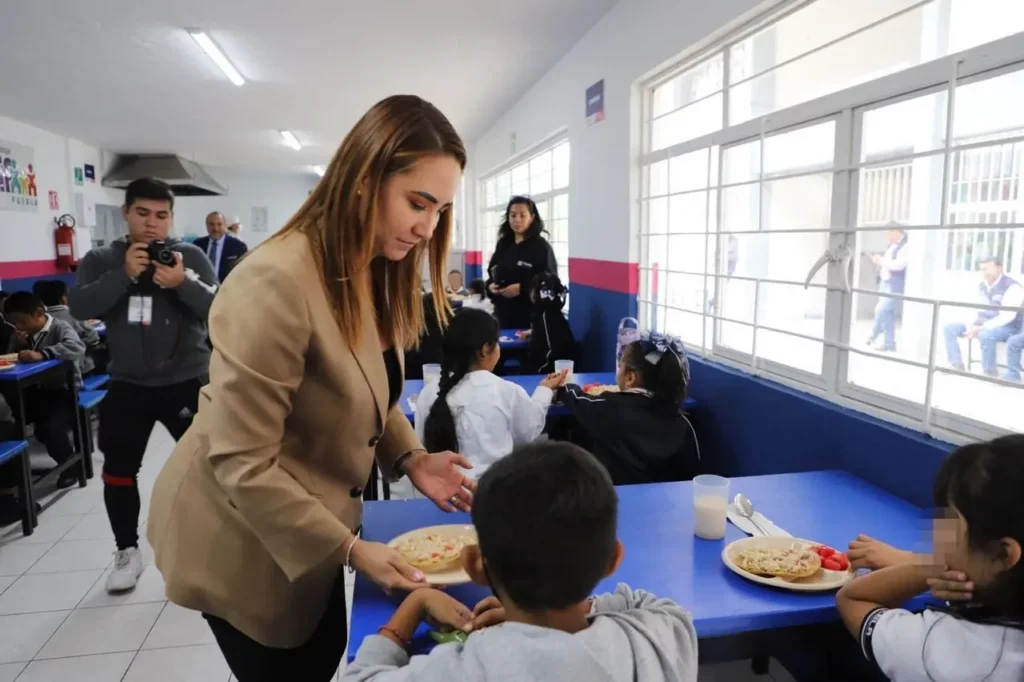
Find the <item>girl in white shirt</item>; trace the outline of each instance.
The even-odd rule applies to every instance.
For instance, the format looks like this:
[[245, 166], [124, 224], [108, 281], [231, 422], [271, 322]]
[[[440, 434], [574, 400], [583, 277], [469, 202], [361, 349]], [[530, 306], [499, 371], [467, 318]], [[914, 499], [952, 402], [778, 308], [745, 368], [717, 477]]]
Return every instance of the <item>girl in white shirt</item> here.
[[[849, 631], [859, 639], [864, 653], [891, 680], [902, 682], [1007, 682], [1024, 680], [1024, 519], [1019, 502], [1024, 485], [1024, 435], [1009, 435], [989, 442], [969, 444], [954, 451], [941, 466], [934, 487], [934, 504], [939, 513], [933, 523], [933, 556], [908, 559], [851, 581], [837, 595], [837, 608]], [[914, 614], [899, 607], [929, 588], [933, 595], [947, 602], [948, 607]]]
[[542, 434], [554, 391], [564, 383], [567, 373], [553, 374], [544, 379], [531, 396], [521, 387], [492, 374], [500, 358], [498, 321], [491, 315], [479, 309], [461, 309], [453, 318], [444, 336], [441, 381], [428, 383], [418, 398], [416, 413], [416, 432], [426, 447], [460, 452], [474, 465], [467, 475], [478, 479], [489, 466], [511, 452], [515, 446], [533, 441]]

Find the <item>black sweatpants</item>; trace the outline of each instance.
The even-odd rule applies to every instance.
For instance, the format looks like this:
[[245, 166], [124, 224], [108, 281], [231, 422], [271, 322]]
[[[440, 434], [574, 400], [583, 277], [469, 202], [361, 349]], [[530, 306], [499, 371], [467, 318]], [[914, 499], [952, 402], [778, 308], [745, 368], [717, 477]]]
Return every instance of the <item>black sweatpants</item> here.
[[26, 420], [34, 425], [36, 438], [46, 446], [49, 456], [59, 464], [63, 464], [75, 454], [71, 433], [75, 428], [75, 409], [72, 405], [70, 391], [39, 388], [27, 390], [24, 395]]
[[100, 403], [98, 445], [104, 457], [103, 474], [105, 504], [118, 549], [137, 547], [140, 500], [137, 484], [137, 477], [152, 430], [157, 422], [163, 423], [176, 441], [187, 431], [198, 408], [199, 391], [206, 381], [206, 376], [167, 386], [149, 387], [117, 381], [111, 383], [105, 400]]
[[300, 680], [304, 682], [326, 682], [332, 679], [341, 662], [347, 640], [347, 621], [344, 575], [345, 569], [341, 568], [330, 596], [325, 613], [310, 639], [296, 649], [278, 649], [262, 645], [241, 632], [225, 621], [209, 614], [204, 615], [235, 678], [240, 682], [280, 682], [284, 680]]

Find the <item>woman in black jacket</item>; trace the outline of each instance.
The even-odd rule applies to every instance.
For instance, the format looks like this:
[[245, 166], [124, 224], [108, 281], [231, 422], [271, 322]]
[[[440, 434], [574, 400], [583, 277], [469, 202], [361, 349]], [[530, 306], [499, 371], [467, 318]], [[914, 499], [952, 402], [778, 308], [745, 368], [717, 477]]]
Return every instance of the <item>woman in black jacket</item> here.
[[530, 327], [531, 309], [530, 284], [535, 275], [545, 272], [558, 273], [558, 266], [552, 247], [542, 235], [545, 228], [534, 201], [525, 196], [515, 196], [509, 202], [504, 220], [500, 228], [497, 245], [488, 265], [488, 289], [494, 302], [496, 315], [502, 329], [525, 329]]

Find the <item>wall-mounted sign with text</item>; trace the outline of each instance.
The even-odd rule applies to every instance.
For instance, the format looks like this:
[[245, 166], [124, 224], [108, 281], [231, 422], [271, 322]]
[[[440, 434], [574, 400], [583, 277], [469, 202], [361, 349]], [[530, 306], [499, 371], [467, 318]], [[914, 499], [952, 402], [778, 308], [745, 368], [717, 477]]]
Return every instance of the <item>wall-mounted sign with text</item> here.
[[588, 125], [593, 125], [603, 120], [605, 116], [604, 99], [604, 80], [602, 79], [586, 89], [586, 116]]
[[38, 193], [34, 163], [34, 153], [32, 148], [0, 139], [0, 210], [29, 211], [38, 211]]

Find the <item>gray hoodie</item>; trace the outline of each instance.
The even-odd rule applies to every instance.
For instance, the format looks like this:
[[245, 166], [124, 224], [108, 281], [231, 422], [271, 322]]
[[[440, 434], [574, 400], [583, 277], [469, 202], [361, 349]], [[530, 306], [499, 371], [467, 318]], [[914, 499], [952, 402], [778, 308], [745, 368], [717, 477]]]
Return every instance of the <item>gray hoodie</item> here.
[[349, 682], [452, 682], [457, 679], [478, 682], [509, 682], [585, 680], [591, 682], [696, 682], [698, 666], [697, 638], [690, 614], [670, 600], [619, 584], [614, 593], [596, 597], [590, 619], [590, 627], [576, 634], [519, 623], [507, 623], [472, 634], [464, 644], [449, 644], [436, 647], [429, 655], [410, 657], [403, 649], [384, 637], [372, 636], [366, 638], [342, 679]]
[[[124, 270], [124, 258], [129, 245], [127, 238], [120, 238], [107, 246], [90, 250], [79, 263], [75, 285], [68, 293], [70, 312], [80, 320], [97, 318], [105, 321], [110, 358], [109, 371], [113, 380], [144, 386], [167, 386], [208, 375], [210, 351], [207, 341], [207, 316], [219, 282], [210, 261], [201, 250], [192, 245], [173, 238], [165, 240], [172, 249], [182, 254], [186, 280], [176, 289], [165, 289], [133, 281]], [[152, 296], [152, 323], [148, 326], [128, 323], [128, 312], [130, 296]]]
[[95, 363], [88, 353], [100, 344], [100, 338], [98, 332], [87, 322], [75, 319], [66, 305], [47, 306], [46, 312], [55, 318], [68, 323], [78, 335], [86, 347], [86, 352], [79, 365], [82, 375], [87, 374], [95, 370]]

